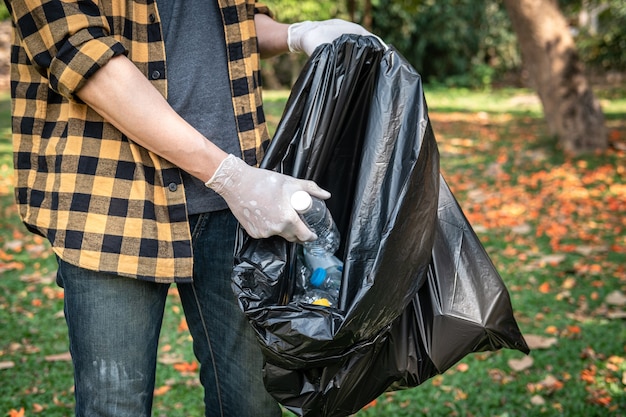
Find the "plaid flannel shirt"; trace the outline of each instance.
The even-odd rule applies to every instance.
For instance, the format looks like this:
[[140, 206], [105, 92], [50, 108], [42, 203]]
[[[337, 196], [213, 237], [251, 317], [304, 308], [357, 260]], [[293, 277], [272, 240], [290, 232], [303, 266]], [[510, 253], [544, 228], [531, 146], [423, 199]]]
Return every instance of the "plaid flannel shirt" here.
[[[191, 238], [180, 169], [130, 140], [74, 95], [91, 75], [116, 55], [126, 54], [165, 97], [167, 90], [165, 52], [160, 20], [155, 0], [97, 0], [87, 1], [7, 0], [14, 26], [11, 67], [12, 118], [16, 197], [22, 219], [29, 229], [48, 238], [56, 254], [67, 262], [89, 269], [158, 282], [189, 282], [192, 277], [193, 264]], [[257, 164], [269, 139], [262, 110], [259, 57], [253, 17], [255, 13], [270, 13], [253, 0], [219, 0], [224, 26], [233, 104], [243, 159], [250, 164]]]

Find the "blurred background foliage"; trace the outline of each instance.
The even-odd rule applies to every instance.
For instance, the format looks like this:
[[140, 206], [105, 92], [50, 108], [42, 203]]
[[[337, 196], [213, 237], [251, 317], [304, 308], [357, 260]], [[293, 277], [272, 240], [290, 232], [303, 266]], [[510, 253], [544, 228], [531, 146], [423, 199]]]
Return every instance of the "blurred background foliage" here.
[[[525, 78], [516, 38], [503, 5], [497, 0], [345, 0], [341, 1], [317, 0], [266, 0], [278, 19], [285, 22], [304, 20], [319, 20], [338, 17], [362, 24], [399, 50], [421, 74], [427, 83], [461, 87], [484, 88], [502, 84], [518, 86], [525, 85]], [[559, 4], [570, 25], [579, 49], [579, 54], [590, 72], [602, 76], [626, 72], [626, 3], [622, 0], [559, 0]], [[298, 72], [303, 58], [286, 55], [264, 63], [264, 79], [268, 88], [288, 87]]]
[[[460, 87], [486, 88], [496, 85], [524, 86], [525, 79], [517, 42], [504, 7], [499, 0], [265, 0], [278, 20], [289, 23], [304, 20], [323, 20], [333, 18], [342, 18], [360, 23], [400, 51], [421, 74], [426, 83]], [[601, 77], [626, 73], [626, 3], [622, 0], [558, 0], [559, 6], [570, 24], [581, 58], [591, 73]], [[290, 88], [306, 58], [295, 55], [286, 55], [263, 62], [264, 85], [269, 89]], [[5, 4], [0, 3], [0, 20], [8, 18]]]

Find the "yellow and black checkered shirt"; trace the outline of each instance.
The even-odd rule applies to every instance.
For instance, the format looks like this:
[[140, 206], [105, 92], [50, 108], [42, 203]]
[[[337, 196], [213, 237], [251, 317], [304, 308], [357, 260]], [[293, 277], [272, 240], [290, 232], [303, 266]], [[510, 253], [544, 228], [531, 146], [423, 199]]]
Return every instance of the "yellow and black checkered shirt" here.
[[[162, 29], [155, 0], [102, 0], [85, 1], [7, 0], [14, 26], [11, 66], [12, 120], [16, 186], [15, 193], [21, 216], [29, 229], [48, 238], [56, 254], [67, 262], [89, 269], [158, 282], [187, 282], [191, 280], [193, 265], [191, 239], [187, 216], [185, 194], [180, 171], [177, 167], [133, 142], [74, 95], [91, 75], [116, 55], [126, 54], [165, 97], [167, 90], [167, 72]], [[269, 139], [262, 110], [259, 57], [253, 14], [270, 12], [252, 0], [219, 0], [224, 26], [233, 104], [243, 159], [250, 164], [257, 164]]]

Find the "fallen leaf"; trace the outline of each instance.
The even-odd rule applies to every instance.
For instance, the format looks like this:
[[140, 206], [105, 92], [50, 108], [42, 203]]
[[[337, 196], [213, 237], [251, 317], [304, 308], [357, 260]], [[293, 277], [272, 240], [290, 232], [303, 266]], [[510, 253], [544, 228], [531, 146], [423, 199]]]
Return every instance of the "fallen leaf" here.
[[198, 364], [195, 360], [191, 362], [187, 362], [177, 363], [173, 365], [174, 369], [182, 373], [187, 373], [194, 372], [198, 370]]
[[24, 417], [25, 413], [25, 411], [23, 407], [18, 410], [13, 409], [9, 411], [8, 416], [11, 417]]
[[567, 333], [571, 335], [577, 335], [581, 333], [581, 329], [579, 326], [575, 325], [568, 325], [567, 328]]
[[12, 361], [3, 361], [1, 362], [0, 363], [0, 370], [13, 368], [15, 365], [16, 364]]
[[528, 334], [523, 336], [526, 341], [528, 346], [530, 350], [537, 349], [548, 349], [558, 343], [558, 339], [554, 337], [546, 337], [538, 335]]
[[458, 388], [455, 391], [455, 401], [458, 401], [465, 400], [468, 398], [468, 394], [462, 390]]
[[507, 373], [499, 369], [491, 369], [487, 372], [492, 381], [501, 385], [505, 385], [513, 380], [513, 377]]
[[564, 386], [563, 382], [562, 382], [552, 375], [547, 375], [544, 379], [539, 382], [535, 383], [531, 383], [527, 384], [527, 389], [532, 393], [546, 391], [549, 393], [562, 389]]
[[456, 368], [457, 371], [462, 372], [467, 372], [469, 369], [469, 365], [465, 363], [460, 363]]
[[523, 235], [531, 233], [532, 229], [530, 225], [526, 223], [522, 223], [522, 224], [512, 227], [511, 231], [514, 233]]
[[601, 406], [608, 407], [612, 401], [612, 397], [608, 396], [600, 396], [598, 397], [593, 397], [589, 400], [593, 403]]
[[549, 293], [550, 291], [550, 284], [546, 282], [545, 282], [541, 284], [538, 289], [540, 293], [545, 294]]
[[177, 329], [178, 332], [188, 331], [189, 329], [186, 319], [183, 317], [181, 319]]
[[7, 242], [4, 245], [4, 250], [7, 251], [11, 251], [17, 253], [21, 252], [22, 251], [24, 246], [24, 242], [21, 240], [15, 240]]
[[550, 255], [546, 255], [540, 258], [540, 262], [544, 264], [549, 264], [547, 265], [555, 266], [559, 264], [565, 260], [566, 259], [566, 255], [562, 254], [552, 254]]
[[557, 327], [553, 325], [549, 325], [551, 326], [546, 327], [545, 331], [547, 334], [556, 335], [560, 332], [559, 331]]
[[606, 313], [606, 317], [609, 319], [614, 319], [612, 320], [619, 319], [626, 319], [626, 311], [609, 311]]
[[184, 362], [184, 360], [181, 354], [175, 353], [165, 353], [159, 356], [158, 362], [166, 365], [170, 365]]
[[576, 281], [574, 278], [568, 277], [570, 278], [565, 279], [562, 284], [561, 287], [565, 289], [572, 289], [576, 285]]
[[531, 404], [536, 406], [540, 406], [545, 405], [546, 401], [545, 400], [542, 396], [538, 395], [533, 395], [530, 400]]
[[163, 395], [168, 392], [171, 388], [171, 386], [165, 385], [154, 389], [154, 396], [159, 396]]
[[11, 261], [13, 262], [4, 263], [0, 263], [0, 273], [3, 273], [10, 270], [23, 270], [25, 267], [24, 263], [15, 261]]
[[618, 306], [625, 306], [626, 304], [626, 295], [625, 295], [621, 292], [617, 290], [615, 290], [606, 296], [605, 300], [607, 304]]
[[44, 284], [46, 285], [55, 282], [56, 278], [56, 271], [43, 276], [40, 272], [36, 272], [32, 274], [25, 274], [19, 277], [20, 281], [27, 283], [33, 283]]
[[532, 357], [527, 355], [519, 359], [510, 359], [508, 362], [508, 366], [515, 371], [521, 371], [525, 370], [529, 368], [533, 365], [534, 361]]
[[597, 369], [593, 365], [592, 367], [585, 369], [583, 369], [580, 373], [580, 379], [588, 384], [592, 384], [595, 382], [595, 378]]
[[45, 360], [46, 362], [67, 361], [71, 361], [71, 354], [68, 352], [64, 352], [66, 353], [56, 354], [45, 356]]

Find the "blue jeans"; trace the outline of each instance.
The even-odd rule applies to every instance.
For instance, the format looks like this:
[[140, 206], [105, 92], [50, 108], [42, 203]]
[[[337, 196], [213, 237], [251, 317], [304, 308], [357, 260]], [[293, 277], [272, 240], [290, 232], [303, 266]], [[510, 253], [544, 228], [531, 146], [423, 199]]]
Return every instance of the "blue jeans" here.
[[[65, 289], [65, 311], [75, 378], [76, 417], [150, 417], [155, 377], [158, 342], [169, 285], [146, 282], [82, 269], [59, 260], [58, 283]], [[178, 289], [188, 325], [193, 339], [194, 352], [200, 364], [200, 379], [205, 391], [206, 416], [235, 417], [277, 417], [282, 414], [278, 405], [265, 390], [262, 379], [262, 356], [252, 330], [238, 306], [230, 285], [236, 222], [229, 210], [220, 212], [191, 216], [190, 223], [194, 248], [194, 284], [179, 284]]]

